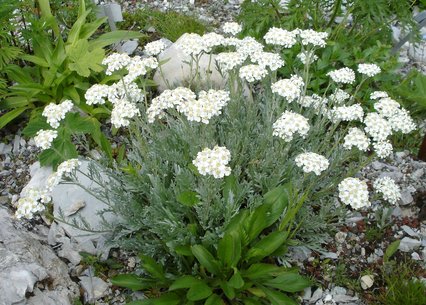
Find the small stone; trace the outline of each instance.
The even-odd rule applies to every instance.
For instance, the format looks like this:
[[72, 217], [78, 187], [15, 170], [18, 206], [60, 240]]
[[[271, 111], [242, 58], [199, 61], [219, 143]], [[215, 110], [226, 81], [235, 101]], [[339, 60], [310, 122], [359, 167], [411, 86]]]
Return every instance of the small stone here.
[[373, 286], [374, 282], [374, 276], [372, 275], [365, 275], [361, 277], [360, 281], [362, 289], [366, 290], [367, 289]]
[[127, 265], [130, 269], [134, 269], [136, 265], [136, 261], [135, 257], [131, 257], [128, 259], [128, 263]]
[[346, 295], [346, 289], [342, 287], [338, 286], [334, 287], [332, 290], [332, 294], [335, 295]]
[[396, 171], [388, 172], [384, 172], [379, 175], [379, 179], [380, 178], [388, 177], [394, 180], [396, 181], [394, 182], [400, 182], [404, 176], [402, 172], [398, 170]]
[[314, 303], [318, 301], [318, 300], [322, 298], [323, 292], [322, 288], [319, 288], [315, 290], [310, 300], [310, 303]]
[[336, 242], [340, 244], [343, 244], [345, 242], [347, 235], [347, 233], [346, 232], [342, 232], [340, 231], [336, 233], [335, 238]]
[[374, 168], [372, 169], [379, 170], [383, 169], [386, 165], [383, 163], [378, 161], [374, 161], [375, 162], [372, 162], [371, 166]]
[[411, 257], [413, 260], [420, 261], [421, 259], [420, 255], [416, 252], [413, 252], [411, 255]]
[[5, 155], [11, 153], [12, 149], [12, 146], [4, 143], [0, 143], [0, 155]]
[[120, 52], [123, 52], [128, 54], [129, 55], [133, 54], [134, 52], [137, 48], [139, 44], [137, 40], [129, 40], [124, 43], [119, 47], [118, 48]]
[[20, 150], [20, 138], [21, 140], [20, 136], [16, 135], [15, 136], [13, 142], [13, 150], [12, 150], [15, 155], [19, 154]]
[[108, 284], [101, 279], [102, 278], [95, 277], [81, 276], [83, 277], [79, 277], [81, 286], [85, 291], [85, 298], [86, 302], [92, 303], [108, 294]]
[[321, 258], [337, 259], [338, 258], [338, 254], [333, 252], [325, 252], [322, 256], [321, 254]]
[[404, 225], [400, 228], [403, 229], [405, 233], [406, 233], [412, 237], [418, 237], [419, 235], [419, 234], [415, 232], [412, 228], [406, 225]]
[[417, 180], [421, 178], [424, 174], [424, 170], [425, 169], [421, 168], [415, 171], [411, 174], [411, 178], [414, 180]]
[[420, 247], [421, 243], [421, 241], [419, 240], [407, 237], [404, 237], [401, 241], [398, 249], [404, 252], [409, 252], [414, 250]]
[[403, 205], [407, 205], [413, 202], [414, 201], [413, 196], [412, 196], [410, 191], [406, 189], [405, 189], [401, 191], [401, 196], [400, 203]]
[[86, 206], [86, 204], [84, 200], [78, 200], [74, 202], [67, 211], [66, 210], [65, 216], [68, 216], [66, 217], [73, 215]]
[[310, 287], [308, 287], [304, 289], [302, 297], [303, 300], [310, 300], [312, 296], [312, 288]]

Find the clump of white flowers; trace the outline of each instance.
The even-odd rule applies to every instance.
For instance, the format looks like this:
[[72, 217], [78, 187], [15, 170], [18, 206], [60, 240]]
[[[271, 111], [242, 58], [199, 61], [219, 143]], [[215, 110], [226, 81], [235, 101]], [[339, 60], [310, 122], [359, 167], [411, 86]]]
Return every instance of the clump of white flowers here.
[[235, 22], [225, 22], [223, 26], [223, 32], [229, 34], [236, 36], [235, 35], [242, 31], [242, 26], [239, 24]]
[[391, 117], [393, 115], [397, 112], [400, 107], [400, 104], [394, 100], [388, 97], [383, 97], [385, 98], [382, 98], [374, 104], [374, 108], [382, 117], [387, 118]]
[[296, 99], [300, 97], [303, 85], [304, 85], [303, 80], [302, 78], [296, 75], [294, 75], [289, 79], [282, 79], [272, 84], [271, 88], [273, 93], [275, 93], [283, 97], [290, 103]]
[[397, 202], [401, 197], [401, 193], [400, 189], [396, 184], [394, 180], [389, 177], [383, 177], [375, 180], [373, 184], [373, 187], [377, 193], [381, 193], [384, 199], [390, 203], [392, 204], [396, 204]]
[[72, 159], [70, 159], [63, 162], [58, 166], [57, 171], [58, 175], [62, 177], [63, 176], [68, 176], [74, 172], [81, 164], [81, 163], [78, 159], [74, 158]]
[[29, 197], [23, 197], [18, 200], [17, 205], [17, 209], [15, 213], [15, 217], [19, 219], [22, 218], [32, 219], [34, 215], [35, 214], [41, 212], [45, 209], [45, 206], [40, 202], [36, 199]]
[[341, 89], [337, 89], [334, 93], [329, 96], [329, 100], [337, 104], [341, 104], [342, 103], [351, 97], [350, 96], [348, 93]]
[[225, 147], [216, 146], [212, 149], [206, 148], [199, 152], [198, 153], [196, 159], [192, 161], [201, 175], [211, 175], [215, 178], [222, 178], [230, 175], [232, 169], [228, 166], [231, 156], [229, 150]]
[[312, 52], [308, 52], [304, 51], [302, 52], [301, 52], [296, 56], [304, 65], [309, 64], [317, 60], [318, 58], [319, 57]]
[[375, 100], [375, 99], [386, 98], [388, 97], [388, 94], [386, 92], [382, 91], [375, 91], [370, 94], [370, 99]]
[[50, 148], [53, 141], [58, 135], [58, 132], [55, 130], [39, 130], [34, 138], [35, 145], [40, 148], [44, 150]]
[[255, 54], [263, 51], [264, 46], [253, 38], [251, 37], [246, 37], [243, 39], [238, 41], [236, 48], [237, 52], [247, 56], [251, 56]]
[[108, 87], [108, 100], [113, 104], [119, 103], [124, 100], [130, 101], [134, 103], [141, 101], [143, 99], [144, 95], [141, 89], [140, 90], [136, 83], [124, 83], [120, 81], [113, 84]]
[[45, 107], [42, 113], [43, 116], [46, 117], [47, 122], [54, 128], [58, 128], [60, 124], [59, 123], [61, 120], [65, 118], [66, 113], [68, 113], [73, 108], [73, 104], [72, 101], [68, 100], [64, 100], [62, 103], [58, 104], [51, 103]]
[[381, 71], [380, 67], [375, 64], [359, 64], [358, 67], [358, 72], [369, 77], [373, 77], [381, 72]]
[[114, 126], [116, 128], [125, 127], [129, 125], [130, 123], [129, 119], [130, 119], [141, 114], [139, 110], [135, 104], [123, 99], [119, 102], [115, 103], [113, 108], [111, 112], [111, 122]]
[[257, 65], [253, 64], [248, 64], [250, 65], [243, 66], [240, 68], [239, 73], [240, 78], [250, 83], [262, 80], [268, 73], [268, 72], [264, 66]]
[[345, 204], [350, 206], [355, 209], [357, 209], [370, 206], [369, 197], [368, 187], [366, 183], [356, 178], [346, 178], [338, 185], [339, 195], [340, 200]]
[[199, 34], [193, 33], [186, 33], [181, 36], [181, 37], [175, 44], [178, 49], [182, 51], [185, 55], [190, 56], [196, 56], [200, 54], [201, 52], [205, 51], [205, 47], [203, 39]]
[[329, 161], [324, 156], [311, 152], [305, 152], [307, 153], [302, 153], [297, 156], [296, 155], [295, 161], [297, 166], [302, 168], [302, 170], [306, 173], [310, 173], [312, 172], [316, 174], [316, 175], [320, 175], [323, 171], [327, 169], [329, 165]]
[[388, 118], [388, 121], [391, 126], [392, 130], [396, 132], [401, 132], [404, 134], [410, 133], [412, 131], [416, 129], [416, 125], [406, 109], [397, 109], [393, 114], [393, 115]]
[[364, 121], [366, 128], [365, 126], [365, 131], [376, 141], [384, 141], [390, 134], [391, 136], [392, 129], [391, 131], [391, 126], [388, 122], [388, 121], [383, 118], [377, 113], [368, 113], [365, 118]]
[[215, 57], [215, 58], [221, 70], [225, 72], [229, 71], [244, 63], [245, 59], [246, 60], [247, 56], [238, 52], [224, 52], [219, 54]]
[[354, 83], [355, 81], [355, 74], [353, 70], [349, 68], [345, 67], [337, 70], [332, 71], [327, 73], [327, 76], [330, 76], [333, 81], [337, 83], [350, 84]]
[[101, 105], [106, 103], [105, 97], [109, 96], [108, 95], [109, 87], [108, 85], [99, 84], [95, 84], [88, 89], [85, 94], [86, 104], [89, 105], [93, 105], [97, 104]]
[[328, 36], [328, 32], [319, 32], [309, 29], [307, 30], [302, 30], [296, 31], [301, 39], [302, 46], [303, 45], [311, 45], [316, 47], [320, 47], [322, 48], [326, 46], [326, 40]]
[[386, 140], [386, 141], [373, 142], [373, 148], [379, 158], [383, 159], [388, 157], [392, 155], [393, 151], [393, 147], [391, 143], [390, 142]]
[[271, 71], [274, 71], [284, 66], [284, 62], [279, 54], [275, 53], [267, 52], [261, 52], [263, 51], [252, 54], [251, 57], [252, 61], [253, 61], [259, 65], [264, 67], [268, 66]]
[[355, 121], [357, 120], [362, 121], [364, 116], [364, 112], [362, 106], [359, 104], [353, 104], [355, 105], [347, 106], [342, 106], [336, 107], [330, 110], [329, 115], [330, 119], [335, 122], [340, 121]]
[[367, 151], [370, 144], [370, 140], [369, 139], [366, 135], [361, 129], [355, 127], [351, 127], [353, 128], [350, 128], [347, 135], [345, 136], [344, 141], [343, 147], [348, 150], [352, 148], [352, 147], [356, 147], [360, 150], [363, 151]]
[[158, 55], [166, 48], [166, 44], [161, 40], [157, 40], [146, 44], [144, 48], [144, 52], [149, 56], [154, 56]]
[[211, 52], [211, 50], [215, 47], [220, 46], [224, 44], [226, 40], [225, 37], [219, 34], [212, 32], [210, 33], [208, 33], [202, 36], [205, 52]]
[[131, 58], [128, 54], [124, 53], [113, 53], [105, 58], [102, 62], [102, 64], [107, 66], [106, 75], [112, 75], [113, 72], [120, 70], [124, 68], [131, 62]]
[[149, 69], [154, 69], [158, 67], [158, 62], [156, 58], [152, 57], [142, 58], [139, 56], [134, 56], [127, 66], [126, 67], [126, 68], [128, 72], [126, 76], [123, 78], [125, 84], [130, 84], [140, 76], [142, 76], [146, 75]]
[[309, 124], [308, 119], [301, 115], [297, 113], [290, 111], [285, 111], [280, 117], [273, 125], [273, 135], [282, 138], [284, 141], [289, 142], [293, 139], [294, 134], [299, 134], [303, 138], [306, 136], [310, 128]]
[[267, 44], [270, 44], [284, 47], [285, 48], [290, 48], [296, 44], [297, 43], [296, 36], [297, 36], [296, 32], [292, 31], [288, 31], [284, 29], [273, 27], [268, 30], [269, 31], [265, 34], [264, 38]]

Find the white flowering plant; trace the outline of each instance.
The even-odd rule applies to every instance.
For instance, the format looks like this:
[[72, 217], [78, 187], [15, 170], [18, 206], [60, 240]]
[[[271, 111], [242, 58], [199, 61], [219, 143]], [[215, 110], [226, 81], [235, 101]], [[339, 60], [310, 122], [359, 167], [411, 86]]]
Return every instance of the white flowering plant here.
[[[392, 133], [407, 133], [415, 128], [408, 113], [382, 93], [372, 94], [372, 101], [379, 106], [371, 112], [357, 94], [380, 69], [377, 65], [337, 68], [325, 67], [323, 73], [329, 81], [323, 84], [317, 84], [310, 71], [314, 53], [327, 45], [327, 33], [296, 29], [291, 31], [272, 27], [265, 36], [266, 44], [260, 43], [249, 37], [244, 38], [189, 34], [183, 37], [178, 46], [187, 55], [189, 64], [197, 64], [196, 57], [217, 52], [212, 46], [220, 46], [216, 66], [226, 80], [224, 88], [202, 87], [213, 83], [196, 84], [195, 89], [180, 86], [167, 89], [151, 99], [140, 91], [136, 79], [146, 77], [147, 70], [156, 68], [158, 63], [154, 57], [131, 57], [121, 54], [112, 54], [104, 60], [107, 75], [119, 75], [120, 79], [110, 85], [96, 84], [86, 91], [87, 102], [100, 107], [107, 102], [112, 104], [111, 123], [117, 128], [127, 129], [129, 133], [125, 158], [109, 167], [101, 162], [93, 162], [87, 175], [99, 186], [92, 191], [105, 202], [106, 210], [118, 216], [116, 221], [104, 224], [112, 233], [111, 242], [126, 249], [144, 253], [143, 266], [152, 278], [142, 278], [132, 275], [115, 280], [117, 285], [143, 289], [158, 285], [164, 294], [158, 300], [170, 300], [171, 304], [215, 302], [232, 302], [239, 304], [246, 299], [259, 303], [297, 304], [287, 293], [296, 292], [306, 287], [306, 281], [292, 274], [274, 278], [271, 268], [263, 278], [252, 279], [246, 275], [256, 265], [285, 254], [289, 245], [309, 239], [308, 223], [319, 216], [314, 211], [327, 209], [329, 216], [347, 208], [360, 209], [370, 206], [368, 184], [352, 176], [375, 157], [387, 157], [382, 147]], [[306, 56], [301, 65], [287, 66], [288, 58], [285, 51], [294, 47], [300, 48]], [[63, 108], [51, 110], [46, 110], [50, 124], [62, 124]], [[50, 141], [55, 141], [55, 132], [42, 132], [35, 134], [41, 147], [46, 147]], [[245, 251], [223, 253], [221, 243], [229, 243], [227, 250], [241, 248]], [[297, 284], [289, 291], [281, 287], [285, 281]], [[277, 70], [290, 72], [280, 77]], [[157, 304], [155, 300], [147, 300], [144, 304]], [[265, 284], [269, 288], [250, 289]], [[232, 25], [228, 32], [232, 34], [236, 28]]]

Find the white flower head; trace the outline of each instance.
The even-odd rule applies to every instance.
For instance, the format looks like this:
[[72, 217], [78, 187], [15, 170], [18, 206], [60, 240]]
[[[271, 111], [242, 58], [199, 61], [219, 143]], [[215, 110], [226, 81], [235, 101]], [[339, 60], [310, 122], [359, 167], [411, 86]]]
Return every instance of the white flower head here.
[[54, 128], [58, 128], [60, 124], [59, 123], [61, 120], [65, 118], [66, 113], [68, 113], [73, 108], [73, 104], [72, 101], [68, 100], [64, 100], [62, 103], [58, 104], [51, 103], [45, 107], [42, 114], [46, 119], [49, 124]]
[[247, 55], [242, 54], [238, 52], [222, 52], [224, 53], [219, 53], [215, 58], [221, 70], [225, 72], [229, 71], [243, 64], [247, 57]]
[[334, 108], [330, 110], [329, 115], [330, 119], [334, 122], [343, 121], [362, 121], [364, 116], [364, 112], [362, 106], [359, 104], [353, 104], [355, 105], [347, 106], [342, 106], [334, 107]]
[[327, 75], [331, 77], [334, 82], [339, 83], [347, 84], [351, 84], [355, 82], [355, 74], [353, 70], [349, 68], [345, 67], [337, 70], [332, 71], [327, 73]]
[[396, 184], [394, 180], [389, 177], [383, 177], [375, 180], [373, 184], [373, 187], [377, 193], [381, 193], [384, 199], [390, 203], [392, 204], [396, 204], [397, 202], [401, 197], [401, 193], [400, 189]]
[[225, 42], [225, 37], [219, 34], [212, 32], [210, 33], [205, 34], [202, 36], [204, 47], [205, 45], [205, 51], [207, 52], [211, 52], [212, 48], [220, 46], [224, 44]]
[[381, 72], [381, 71], [380, 67], [375, 64], [359, 64], [358, 67], [358, 72], [369, 77], [373, 77]]
[[15, 217], [19, 219], [22, 218], [32, 219], [34, 216], [34, 214], [43, 211], [45, 208], [45, 206], [37, 200], [27, 197], [23, 197], [18, 200], [17, 209], [15, 213]]
[[225, 147], [216, 146], [212, 149], [205, 148], [200, 152], [198, 152], [196, 159], [192, 162], [197, 168], [200, 174], [204, 176], [211, 175], [216, 178], [222, 178], [230, 175], [232, 169], [228, 166], [231, 156], [229, 150]]
[[378, 101], [374, 103], [374, 108], [382, 117], [387, 118], [391, 117], [393, 115], [399, 110], [400, 106], [400, 104], [396, 101], [388, 97], [383, 97], [385, 98], [382, 98]]
[[[64, 176], [68, 176], [74, 172], [81, 164], [81, 162], [77, 159], [73, 158], [75, 159], [71, 159], [64, 161], [60, 164], [59, 165], [57, 169], [57, 175], [60, 177]], [[53, 177], [56, 178], [58, 177]], [[53, 180], [52, 183], [53, 185]]]
[[149, 56], [156, 56], [160, 54], [166, 47], [165, 43], [161, 40], [157, 40], [146, 44], [144, 48], [144, 52]]
[[339, 195], [340, 200], [345, 204], [350, 205], [352, 208], [357, 209], [370, 206], [369, 197], [368, 187], [366, 183], [356, 178], [346, 178], [338, 185]]
[[301, 52], [296, 56], [304, 65], [312, 63], [318, 59], [318, 56], [316, 55], [312, 52], [302, 51], [304, 52]]
[[391, 126], [392, 130], [396, 132], [402, 132], [403, 134], [407, 134], [411, 132], [417, 128], [416, 124], [414, 122], [409, 113], [406, 109], [397, 109], [393, 114], [393, 115], [388, 118], [388, 121]]
[[370, 99], [374, 100], [377, 99], [385, 98], [389, 97], [387, 93], [383, 91], [375, 91], [370, 94]]
[[386, 141], [373, 142], [373, 148], [379, 158], [383, 159], [388, 157], [392, 155], [393, 151], [393, 147], [391, 143], [390, 142], [386, 140]]
[[113, 72], [118, 71], [124, 68], [131, 62], [131, 58], [128, 54], [124, 53], [113, 53], [105, 58], [102, 62], [102, 64], [107, 66], [106, 75], [112, 75]]
[[128, 73], [123, 79], [126, 84], [130, 84], [140, 76], [144, 76], [149, 70], [150, 69], [154, 69], [158, 67], [158, 62], [156, 58], [154, 57], [141, 58], [140, 56], [134, 56], [126, 67]]
[[285, 48], [290, 48], [295, 45], [297, 41], [296, 38], [297, 33], [293, 31], [289, 31], [279, 28], [273, 27], [269, 29], [269, 31], [265, 34], [264, 38], [267, 44], [269, 44], [281, 46]]
[[242, 26], [239, 24], [235, 22], [225, 22], [223, 26], [223, 32], [234, 36], [240, 32], [242, 31]]
[[299, 114], [295, 113], [291, 111], [285, 111], [280, 117], [273, 125], [273, 135], [282, 138], [284, 141], [289, 142], [293, 139], [294, 134], [298, 134], [304, 138], [307, 134], [310, 128], [308, 120], [303, 116]]
[[251, 55], [251, 59], [256, 63], [261, 66], [265, 67], [267, 66], [272, 71], [274, 71], [284, 66], [284, 61], [279, 54], [275, 53], [267, 52], [260, 51]]
[[113, 104], [120, 103], [122, 100], [126, 100], [130, 102], [135, 103], [142, 101], [144, 97], [142, 90], [134, 82], [126, 83], [120, 81], [109, 86], [107, 92], [108, 96], [108, 100]]
[[304, 86], [303, 79], [297, 75], [293, 75], [290, 79], [283, 79], [276, 82], [272, 84], [271, 88], [273, 93], [275, 93], [283, 97], [290, 103], [301, 96], [302, 88]]
[[312, 45], [317, 47], [324, 48], [326, 45], [326, 40], [328, 36], [328, 32], [319, 32], [309, 29], [307, 30], [300, 30], [299, 29], [298, 34], [301, 39], [302, 45]]
[[262, 66], [258, 65], [251, 64], [249, 65], [243, 66], [240, 68], [239, 75], [241, 79], [245, 80], [250, 83], [261, 80], [265, 77], [267, 76], [268, 72], [266, 68]]
[[245, 38], [239, 41], [236, 47], [237, 52], [247, 56], [251, 56], [255, 54], [263, 51], [264, 46], [253, 38], [251, 37], [245, 37]]
[[44, 150], [50, 148], [53, 141], [58, 135], [57, 131], [55, 130], [39, 130], [34, 138], [35, 144], [38, 147]]
[[85, 94], [86, 104], [89, 105], [99, 104], [100, 105], [105, 104], [106, 100], [105, 99], [108, 95], [109, 86], [107, 85], [99, 84], [95, 84], [88, 89]]
[[367, 151], [370, 144], [370, 140], [369, 139], [366, 135], [361, 129], [354, 127], [353, 127], [349, 129], [348, 133], [345, 137], [343, 146], [344, 148], [349, 150], [353, 147], [357, 147], [359, 150], [363, 151]]
[[383, 118], [377, 113], [368, 113], [365, 118], [364, 121], [365, 126], [365, 131], [376, 141], [384, 141], [392, 132], [391, 126], [388, 121]]
[[308, 173], [314, 172], [316, 175], [320, 175], [323, 171], [327, 169], [329, 165], [329, 161], [323, 156], [312, 152], [305, 152], [307, 153], [302, 153], [297, 156], [296, 155], [295, 161], [297, 166], [302, 168], [303, 172]]
[[140, 112], [136, 105], [136, 104], [130, 102], [126, 100], [121, 100], [120, 102], [116, 102], [111, 112], [111, 122], [114, 126], [116, 128], [125, 127], [129, 125], [130, 123], [130, 119], [136, 116], [140, 115]]
[[186, 33], [181, 36], [181, 37], [176, 43], [176, 47], [182, 51], [185, 55], [190, 56], [196, 56], [205, 51], [205, 47], [203, 38], [198, 34], [194, 33]]
[[340, 104], [344, 102], [345, 101], [350, 98], [350, 95], [348, 93], [341, 89], [336, 89], [336, 91], [332, 94], [329, 96], [329, 100], [337, 104]]

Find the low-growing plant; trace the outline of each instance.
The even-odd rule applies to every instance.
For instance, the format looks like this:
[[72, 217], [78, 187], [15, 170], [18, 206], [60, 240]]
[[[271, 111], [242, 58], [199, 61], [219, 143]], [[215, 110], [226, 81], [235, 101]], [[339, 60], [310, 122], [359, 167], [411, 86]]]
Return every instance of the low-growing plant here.
[[[128, 127], [129, 135], [126, 151], [122, 151], [121, 162], [106, 166], [101, 162], [91, 162], [87, 171], [80, 171], [93, 182], [93, 187], [82, 185], [75, 174], [80, 161], [72, 159], [60, 164], [47, 185], [51, 189], [64, 176], [68, 183], [76, 183], [105, 203], [105, 210], [100, 215], [115, 215], [115, 219], [105, 217], [104, 227], [111, 232], [111, 243], [124, 249], [142, 253], [142, 274], [118, 277], [115, 283], [135, 289], [148, 289], [152, 298], [141, 304], [206, 304], [275, 304], [292, 303], [290, 293], [299, 291], [309, 283], [294, 271], [276, 265], [276, 256], [284, 256], [309, 219], [298, 216], [301, 209], [314, 214], [330, 224], [338, 222], [339, 210], [348, 205], [355, 209], [369, 207], [369, 187], [366, 182], [352, 176], [376, 157], [385, 158], [392, 153], [392, 145], [386, 141], [393, 132], [407, 133], [416, 128], [409, 115], [384, 92], [373, 92], [368, 100], [376, 100], [372, 111], [362, 103], [366, 97], [358, 94], [381, 70], [376, 64], [361, 64], [356, 67], [358, 73], [348, 67], [337, 69], [324, 66], [328, 81], [319, 85], [312, 75], [312, 68], [317, 64], [314, 54], [327, 45], [327, 33], [308, 30], [289, 31], [273, 28], [265, 36], [266, 46], [248, 37], [241, 39], [214, 34], [188, 34], [175, 46], [182, 50], [189, 65], [196, 65], [202, 53], [214, 55], [215, 65], [225, 79], [225, 90], [214, 88], [213, 82], [194, 85], [198, 92], [182, 87], [166, 90], [151, 100], [142, 94], [135, 81], [157, 67], [158, 62], [155, 57], [132, 58], [125, 54], [113, 54], [106, 58], [107, 74], [119, 74], [121, 79], [111, 85], [97, 84], [88, 89], [86, 102], [99, 107], [111, 104], [111, 122], [115, 128]], [[31, 217], [34, 212], [43, 209], [41, 194], [36, 191], [19, 201], [17, 217]], [[376, 185], [386, 199], [392, 201], [397, 197], [394, 182], [382, 181]], [[301, 65], [288, 65], [292, 47], [301, 49]], [[154, 42], [144, 48], [153, 55], [159, 54], [164, 47], [161, 43]], [[249, 276], [255, 265], [267, 273], [258, 279]], [[53, 141], [47, 137], [34, 139], [48, 149]], [[228, 23], [224, 29], [228, 33], [238, 32], [238, 25]], [[195, 69], [192, 79], [200, 79], [201, 69]], [[279, 71], [288, 71], [285, 78], [277, 78]], [[310, 228], [307, 234], [315, 234], [315, 228]], [[340, 203], [334, 199], [337, 190]]]

